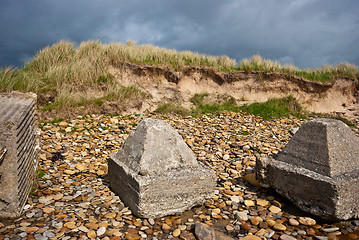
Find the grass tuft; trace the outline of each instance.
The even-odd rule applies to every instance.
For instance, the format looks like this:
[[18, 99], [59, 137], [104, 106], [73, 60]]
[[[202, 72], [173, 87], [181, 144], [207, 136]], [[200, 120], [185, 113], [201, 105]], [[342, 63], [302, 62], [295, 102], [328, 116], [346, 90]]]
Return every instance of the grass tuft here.
[[248, 105], [244, 105], [239, 108], [244, 112], [260, 116], [266, 120], [274, 118], [280, 118], [284, 117], [295, 116], [299, 118], [304, 118], [303, 109], [295, 98], [290, 96], [283, 98], [273, 98], [263, 103], [255, 103]]
[[191, 114], [191, 111], [182, 106], [178, 104], [172, 103], [166, 103], [158, 107], [155, 111], [156, 113], [165, 114], [175, 114], [183, 116], [187, 116]]

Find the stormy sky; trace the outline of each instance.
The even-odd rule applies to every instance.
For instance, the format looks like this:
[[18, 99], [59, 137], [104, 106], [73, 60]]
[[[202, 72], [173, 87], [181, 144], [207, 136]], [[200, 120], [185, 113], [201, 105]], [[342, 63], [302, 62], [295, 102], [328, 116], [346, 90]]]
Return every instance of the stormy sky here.
[[103, 43], [118, 42], [126, 43], [130, 39], [139, 44], [148, 43], [171, 49], [189, 50], [212, 55], [227, 55], [239, 61], [259, 53], [263, 57], [278, 61], [283, 64], [290, 63], [303, 68], [317, 67], [327, 64], [333, 65], [342, 62], [349, 62], [359, 66], [359, 0], [198, 0], [59, 0], [0, 0], [0, 68], [11, 65], [21, 67], [34, 56], [37, 51], [60, 40], [68, 40], [78, 44], [82, 41], [99, 40]]

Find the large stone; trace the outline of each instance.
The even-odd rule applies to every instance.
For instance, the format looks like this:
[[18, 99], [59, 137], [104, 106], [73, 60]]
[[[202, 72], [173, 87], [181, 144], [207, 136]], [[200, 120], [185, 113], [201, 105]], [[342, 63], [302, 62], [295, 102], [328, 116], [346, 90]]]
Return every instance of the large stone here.
[[36, 94], [11, 93], [1, 93], [0, 96], [0, 217], [19, 217], [27, 200], [30, 190], [33, 185], [37, 163], [37, 154], [39, 149], [37, 135], [37, 127], [35, 107], [36, 107]]
[[195, 205], [202, 204], [209, 198], [214, 195], [216, 183], [216, 176], [214, 171], [198, 162], [194, 154], [186, 144], [181, 137], [170, 125], [163, 121], [152, 119], [144, 119], [138, 126], [136, 130], [126, 140], [121, 150], [114, 154], [111, 154], [108, 163], [108, 173], [112, 190], [117, 193], [127, 206], [138, 216], [147, 218], [163, 216], [183, 211]]
[[329, 119], [318, 119], [304, 123], [282, 151], [276, 156], [257, 159], [256, 174], [262, 186], [275, 188], [277, 192], [283, 195], [289, 199], [302, 210], [307, 211], [324, 219], [333, 220], [343, 220], [359, 217], [359, 140], [346, 124], [340, 121]]

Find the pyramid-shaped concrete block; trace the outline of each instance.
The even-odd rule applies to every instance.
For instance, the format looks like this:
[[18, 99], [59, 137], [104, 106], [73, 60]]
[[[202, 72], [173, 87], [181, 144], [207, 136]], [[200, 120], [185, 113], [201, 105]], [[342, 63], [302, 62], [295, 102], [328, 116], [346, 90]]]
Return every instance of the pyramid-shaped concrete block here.
[[108, 172], [112, 190], [119, 195], [124, 202], [137, 216], [149, 218], [168, 215], [183, 211], [199, 204], [203, 204], [206, 200], [214, 195], [216, 183], [216, 176], [213, 170], [200, 164], [191, 150], [186, 144], [178, 133], [168, 124], [162, 120], [146, 119], [138, 124], [138, 128], [128, 137], [123, 146], [117, 153], [110, 155], [108, 163]]
[[331, 119], [318, 119], [304, 123], [282, 151], [277, 156], [257, 159], [257, 176], [263, 186], [275, 188], [281, 194], [291, 200], [296, 205], [302, 209], [325, 219], [334, 220], [343, 220], [359, 217], [359, 140], [349, 127], [340, 121]]

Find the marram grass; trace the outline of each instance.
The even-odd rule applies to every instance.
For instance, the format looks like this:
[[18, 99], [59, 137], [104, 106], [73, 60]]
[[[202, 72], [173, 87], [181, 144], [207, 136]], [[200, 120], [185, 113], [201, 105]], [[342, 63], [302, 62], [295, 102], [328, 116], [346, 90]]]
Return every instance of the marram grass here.
[[[359, 70], [355, 65], [344, 63], [333, 66], [325, 66], [314, 69], [299, 69], [292, 65], [281, 65], [277, 62], [266, 59], [256, 55], [248, 59], [244, 59], [239, 63], [226, 56], [211, 56], [188, 51], [179, 51], [162, 48], [148, 44], [138, 45], [131, 41], [124, 44], [118, 43], [102, 44], [98, 41], [91, 41], [83, 42], [78, 46], [71, 42], [61, 41], [39, 51], [30, 62], [27, 62], [23, 68], [17, 69], [10, 67], [0, 68], [0, 92], [7, 92], [15, 90], [25, 92], [31, 91], [37, 93], [41, 100], [41, 96], [51, 96], [50, 102], [40, 102], [41, 107], [47, 110], [61, 110], [61, 108], [74, 108], [88, 106], [102, 107], [103, 103], [107, 101], [124, 102], [125, 99], [143, 99], [147, 95], [134, 86], [127, 89], [117, 83], [109, 70], [111, 66], [119, 67], [127, 63], [142, 64], [167, 67], [173, 71], [181, 71], [188, 67], [202, 67], [211, 68], [217, 71], [275, 72], [317, 81], [332, 81], [337, 78], [359, 78]], [[201, 112], [211, 111], [210, 108], [221, 108], [221, 106], [211, 106], [201, 105]]]

